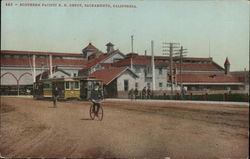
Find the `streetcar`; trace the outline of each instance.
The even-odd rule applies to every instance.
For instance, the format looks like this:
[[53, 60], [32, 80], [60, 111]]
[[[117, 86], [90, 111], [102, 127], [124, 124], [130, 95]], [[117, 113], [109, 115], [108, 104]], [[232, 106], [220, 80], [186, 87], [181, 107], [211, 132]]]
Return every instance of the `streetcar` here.
[[99, 82], [100, 88], [102, 91], [103, 89], [103, 85], [101, 80], [89, 77], [72, 77], [70, 78], [60, 78], [44, 79], [40, 80], [35, 83], [34, 84], [34, 99], [42, 99], [51, 98], [53, 97], [53, 93], [56, 87], [58, 88], [59, 95], [58, 99], [64, 100], [73, 99], [79, 99], [86, 100], [90, 98], [91, 91], [94, 89], [94, 85]]

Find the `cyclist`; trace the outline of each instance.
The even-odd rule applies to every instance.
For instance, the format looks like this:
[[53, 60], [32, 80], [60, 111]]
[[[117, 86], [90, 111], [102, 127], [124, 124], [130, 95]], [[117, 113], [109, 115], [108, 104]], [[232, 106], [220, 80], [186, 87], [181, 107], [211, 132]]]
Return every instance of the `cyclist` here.
[[100, 89], [99, 88], [99, 83], [96, 83], [94, 88], [91, 92], [90, 100], [93, 102], [93, 106], [94, 110], [92, 111], [94, 111], [97, 116], [99, 111], [100, 105], [100, 103], [103, 99], [103, 95]]

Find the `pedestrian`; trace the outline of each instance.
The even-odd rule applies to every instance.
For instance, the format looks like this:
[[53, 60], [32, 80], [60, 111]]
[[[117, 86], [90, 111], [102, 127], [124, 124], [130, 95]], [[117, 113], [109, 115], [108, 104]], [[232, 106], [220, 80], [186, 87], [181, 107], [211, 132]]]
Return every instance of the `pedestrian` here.
[[136, 100], [139, 92], [137, 88], [135, 88], [134, 94]]
[[147, 95], [146, 87], [144, 87], [142, 91], [142, 98], [145, 99], [146, 99], [146, 93]]
[[147, 99], [150, 99], [151, 97], [151, 92], [150, 87], [148, 87], [147, 92]]
[[59, 91], [57, 86], [55, 86], [53, 93], [53, 105], [55, 109], [57, 106], [57, 102], [59, 94]]
[[134, 98], [134, 89], [132, 88], [129, 92], [128, 94], [130, 99], [133, 100]]

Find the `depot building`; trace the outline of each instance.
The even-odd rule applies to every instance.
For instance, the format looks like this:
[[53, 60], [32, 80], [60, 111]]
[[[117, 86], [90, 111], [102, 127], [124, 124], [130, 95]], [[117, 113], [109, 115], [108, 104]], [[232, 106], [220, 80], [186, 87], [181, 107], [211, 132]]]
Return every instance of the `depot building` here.
[[[181, 83], [187, 91], [198, 91], [211, 90], [215, 91], [238, 90], [245, 90], [245, 76], [235, 76], [230, 73], [230, 63], [228, 58], [225, 58], [224, 66], [221, 66], [215, 62], [210, 58], [188, 57], [182, 59], [183, 62], [181, 66], [179, 57], [174, 57], [173, 59], [172, 76], [170, 73], [170, 58], [166, 56], [154, 56], [154, 62], [152, 63], [152, 55], [142, 55], [132, 52], [128, 53], [124, 53], [118, 49], [110, 42], [106, 44], [106, 51], [101, 51], [91, 43], [86, 46], [78, 53], [65, 53], [47, 52], [27, 51], [5, 50], [1, 51], [1, 95], [17, 94], [17, 88], [18, 86], [21, 94], [32, 94], [33, 83], [39, 80], [49, 78], [57, 78], [85, 76], [95, 77], [103, 81], [106, 91], [109, 97], [117, 97], [126, 98], [129, 90], [137, 88], [140, 92], [144, 87], [152, 89], [157, 94], [169, 93], [172, 85], [175, 91], [179, 91]], [[154, 87], [153, 84], [153, 78], [154, 80]]]

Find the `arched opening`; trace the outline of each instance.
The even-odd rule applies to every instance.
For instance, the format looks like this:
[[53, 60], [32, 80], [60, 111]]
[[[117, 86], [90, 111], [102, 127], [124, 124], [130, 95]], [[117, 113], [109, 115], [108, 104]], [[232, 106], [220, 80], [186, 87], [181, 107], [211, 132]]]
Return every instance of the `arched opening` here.
[[27, 83], [26, 81], [30, 81], [33, 80], [33, 77], [31, 73], [27, 72], [26, 72], [22, 74], [21, 74], [18, 79], [18, 94], [25, 95], [31, 95], [33, 92], [33, 84], [28, 83], [30, 82]]
[[12, 73], [11, 72], [7, 72], [5, 73], [0, 76], [1, 82], [0, 89], [1, 95], [17, 95], [18, 85], [18, 80], [16, 76]]

